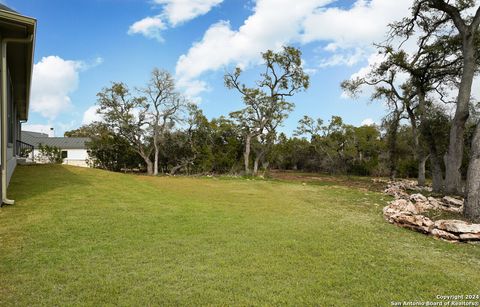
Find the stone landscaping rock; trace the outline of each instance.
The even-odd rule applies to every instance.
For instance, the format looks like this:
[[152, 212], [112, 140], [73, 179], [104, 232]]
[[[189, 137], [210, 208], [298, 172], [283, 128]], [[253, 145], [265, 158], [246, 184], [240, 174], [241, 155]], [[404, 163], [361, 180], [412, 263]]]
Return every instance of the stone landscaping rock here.
[[410, 195], [409, 199], [412, 201], [417, 203], [418, 202], [428, 202], [428, 198], [423, 195], [419, 193], [416, 194], [414, 194]]
[[391, 186], [393, 187], [389, 187], [383, 192], [386, 194], [392, 196], [396, 198], [407, 198], [410, 196], [405, 191], [396, 186]]
[[410, 196], [410, 200], [414, 202], [418, 212], [420, 212], [419, 213], [438, 208], [437, 207], [437, 203], [431, 203], [429, 199], [423, 195], [418, 193]]
[[444, 206], [440, 208], [441, 210], [454, 213], [462, 213], [463, 211], [463, 207], [458, 207], [460, 208], [454, 207], [446, 207]]
[[401, 227], [411, 229], [420, 232], [425, 233], [429, 233], [431, 228], [434, 223], [428, 218], [422, 215], [418, 215], [402, 213], [398, 213], [391, 216], [389, 220], [390, 222], [395, 224]]
[[435, 208], [439, 208], [441, 206], [441, 202], [433, 197], [428, 197], [427, 199], [431, 205]]
[[448, 196], [446, 196], [442, 198], [443, 201], [447, 206], [462, 207], [465, 201], [461, 200]]
[[480, 241], [480, 233], [468, 233], [464, 234], [460, 234], [460, 239], [464, 241]]
[[468, 223], [464, 221], [458, 220], [439, 220], [435, 222], [435, 228], [455, 233], [464, 233], [462, 234], [469, 233], [476, 233], [480, 234], [480, 224], [474, 224]]
[[430, 189], [423, 187], [417, 187], [413, 181], [403, 180], [388, 183], [385, 193], [396, 198], [383, 209], [384, 218], [389, 222], [398, 226], [433, 236], [440, 239], [452, 242], [457, 242], [480, 243], [480, 224], [473, 224], [458, 220], [445, 220], [433, 221], [427, 217], [420, 214], [429, 210], [440, 210], [461, 213], [463, 209], [463, 200], [447, 196], [440, 199], [432, 197], [426, 197], [420, 193], [409, 195], [407, 191], [429, 191]]
[[435, 237], [438, 238], [450, 241], [456, 241], [460, 240], [460, 237], [451, 233], [439, 229], [433, 228], [430, 233]]
[[400, 212], [396, 210], [398, 209], [388, 206], [386, 207], [384, 207], [383, 212], [384, 216], [388, 221], [391, 216], [392, 216], [399, 213]]
[[[397, 180], [395, 181], [388, 181], [386, 190], [384, 192], [387, 194], [397, 198], [407, 198], [408, 200], [409, 195], [407, 191], [427, 192], [431, 192], [433, 190], [429, 187], [419, 187], [415, 181], [409, 180]], [[374, 178], [374, 182], [384, 182], [377, 179], [376, 181]]]
[[394, 208], [399, 212], [407, 212], [415, 214], [419, 213], [415, 205], [411, 202], [407, 200], [403, 199], [398, 199], [396, 200], [391, 202], [390, 205], [390, 206]]

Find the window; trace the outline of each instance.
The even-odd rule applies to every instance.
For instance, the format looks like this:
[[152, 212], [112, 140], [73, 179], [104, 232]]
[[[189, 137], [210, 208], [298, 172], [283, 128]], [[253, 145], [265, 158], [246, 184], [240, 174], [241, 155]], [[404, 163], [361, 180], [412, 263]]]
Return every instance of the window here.
[[62, 159], [64, 159], [68, 158], [68, 151], [62, 151], [61, 153]]

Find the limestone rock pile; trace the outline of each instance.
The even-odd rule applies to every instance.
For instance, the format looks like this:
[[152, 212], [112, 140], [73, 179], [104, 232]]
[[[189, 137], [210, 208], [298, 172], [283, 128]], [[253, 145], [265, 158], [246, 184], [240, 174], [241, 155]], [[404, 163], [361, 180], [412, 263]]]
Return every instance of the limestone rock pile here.
[[458, 220], [442, 220], [434, 221], [421, 214], [431, 210], [441, 210], [459, 213], [463, 211], [463, 200], [447, 196], [441, 198], [427, 197], [419, 193], [409, 195], [407, 190], [414, 191], [426, 190], [424, 188], [414, 187], [414, 183], [403, 181], [398, 183], [389, 182], [385, 193], [394, 196], [395, 200], [391, 201], [383, 210], [384, 217], [389, 222], [398, 226], [413, 230], [445, 240], [455, 242], [465, 242], [480, 241], [480, 224], [473, 224]]
[[409, 180], [400, 180], [396, 181], [388, 181], [387, 183], [387, 187], [384, 192], [385, 193], [392, 196], [396, 198], [407, 198], [408, 200], [409, 195], [408, 191], [423, 192], [430, 192], [433, 190], [429, 187], [425, 186], [426, 187], [421, 187], [417, 185], [415, 181]]

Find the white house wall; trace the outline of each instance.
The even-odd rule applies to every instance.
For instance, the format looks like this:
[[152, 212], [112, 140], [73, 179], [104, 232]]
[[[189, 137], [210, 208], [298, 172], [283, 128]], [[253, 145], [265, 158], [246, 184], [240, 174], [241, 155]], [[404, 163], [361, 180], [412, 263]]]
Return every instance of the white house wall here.
[[[17, 158], [15, 157], [10, 157], [8, 158], [7, 159], [7, 187], [10, 183], [10, 179], [12, 179], [13, 171], [14, 173], [16, 166], [17, 168]], [[8, 157], [8, 155], [6, 156]]]
[[[87, 150], [83, 149], [68, 149], [68, 155], [67, 159], [76, 160], [84, 160], [88, 159], [88, 155]], [[62, 149], [63, 152], [66, 149]]]
[[86, 149], [68, 149], [67, 152], [67, 158], [65, 159], [63, 164], [72, 165], [77, 166], [88, 167], [87, 161], [89, 157]]
[[[64, 159], [63, 164], [68, 165], [84, 167], [89, 167], [87, 160], [90, 158], [86, 149], [61, 149], [61, 151], [67, 151], [67, 158]], [[47, 161], [42, 161], [40, 158], [40, 153], [38, 149], [34, 149], [33, 153], [35, 157], [35, 162], [38, 163], [47, 163]], [[31, 154], [30, 157], [31, 159]]]

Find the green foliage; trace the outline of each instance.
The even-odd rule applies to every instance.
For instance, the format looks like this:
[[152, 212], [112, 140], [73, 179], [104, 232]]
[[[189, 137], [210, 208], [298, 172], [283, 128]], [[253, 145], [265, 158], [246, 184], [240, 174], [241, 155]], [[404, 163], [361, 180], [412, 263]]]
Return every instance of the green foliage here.
[[134, 151], [128, 141], [118, 134], [113, 131], [106, 123], [93, 123], [91, 124], [82, 126], [79, 129], [66, 132], [64, 136], [77, 137], [88, 137], [91, 141], [86, 144], [88, 148], [89, 158], [89, 164], [94, 167], [114, 171], [120, 171], [123, 169], [130, 169], [139, 168], [143, 161], [136, 151]]
[[313, 119], [306, 116], [299, 121], [299, 125], [296, 131], [296, 136], [305, 136], [310, 138], [308, 145], [311, 149], [314, 163], [310, 162], [310, 165], [316, 166], [312, 169], [305, 169], [312, 171], [319, 171], [331, 173], [344, 173], [360, 175], [370, 175], [374, 173], [379, 161], [379, 157], [382, 147], [379, 129], [375, 126], [369, 126], [355, 127], [350, 125], [344, 124], [342, 118], [337, 116], [332, 116], [331, 120], [325, 125], [321, 119]]
[[[400, 125], [397, 132], [396, 139], [396, 165], [397, 177], [404, 178], [413, 178], [417, 177], [418, 173], [418, 162], [415, 156], [415, 144], [412, 138], [412, 129], [410, 126]], [[387, 146], [389, 146], [389, 140], [387, 140]], [[387, 134], [387, 138], [389, 137]]]
[[39, 144], [39, 153], [38, 157], [40, 161], [42, 161], [46, 163], [57, 164], [61, 164], [63, 163], [62, 152], [60, 148], [53, 146]]
[[184, 173], [188, 174], [197, 173], [223, 173], [236, 172], [238, 164], [240, 160], [243, 146], [239, 129], [232, 121], [223, 117], [210, 121], [204, 116], [202, 111], [196, 105], [189, 105], [189, 115], [186, 121], [187, 126], [180, 130], [180, 129], [165, 135], [164, 145], [160, 155], [161, 168], [162, 172], [169, 173]]
[[311, 148], [309, 140], [297, 138], [287, 138], [285, 134], [281, 133], [276, 144], [273, 148], [272, 159], [272, 167], [281, 170], [309, 170], [311, 171], [318, 170], [314, 152]]
[[[306, 116], [299, 121], [295, 137], [288, 137], [281, 132], [264, 159], [268, 163], [270, 168], [285, 170], [298, 170], [336, 174], [346, 174], [366, 176], [389, 176], [391, 134], [377, 126], [369, 126], [355, 127], [344, 123], [341, 117], [334, 116], [325, 125], [322, 119], [313, 119]], [[189, 114], [183, 126], [164, 134], [159, 159], [159, 169], [161, 173], [206, 174], [213, 173], [220, 174], [241, 172], [244, 145], [242, 128], [231, 119], [223, 117], [209, 121], [198, 107], [190, 105]], [[66, 133], [66, 135], [92, 138], [88, 145], [92, 165], [99, 168], [115, 171], [137, 168], [142, 164], [143, 160], [127, 141], [104, 124], [96, 123]], [[418, 173], [418, 162], [415, 156], [415, 146], [410, 126], [400, 125], [395, 138], [396, 146], [396, 158], [395, 166], [398, 177], [416, 177]], [[449, 128], [448, 119], [441, 113], [428, 117], [443, 155]], [[255, 139], [251, 147], [263, 146]], [[470, 142], [473, 132], [466, 135], [466, 142]], [[427, 164], [427, 176], [429, 173], [429, 164]]]
[[130, 146], [129, 150], [137, 152], [147, 166], [147, 172], [153, 175], [153, 164], [151, 160], [151, 155], [153, 151], [154, 145], [150, 127], [149, 106], [146, 101], [146, 97], [132, 95], [126, 84], [117, 82], [108, 87], [103, 89], [97, 95], [97, 104], [99, 108], [98, 112], [102, 115], [102, 121], [108, 128], [108, 130], [112, 132], [124, 142]]
[[210, 123], [210, 128], [212, 144], [211, 150], [212, 156], [212, 172], [221, 173], [236, 172], [240, 167], [241, 169], [240, 161], [242, 157], [243, 145], [241, 130], [232, 120], [224, 117], [221, 117], [217, 119], [213, 119]]
[[[293, 47], [286, 46], [281, 52], [276, 53], [270, 50], [262, 54], [266, 71], [260, 74], [260, 79], [256, 82], [254, 87], [248, 87], [239, 81], [242, 71], [237, 67], [234, 72], [224, 75], [225, 86], [230, 89], [236, 89], [242, 96], [245, 106], [242, 110], [230, 113], [230, 117], [236, 121], [243, 131], [245, 144], [245, 173], [250, 174], [249, 165], [250, 151], [251, 147], [255, 154], [255, 167], [260, 162], [267, 164], [266, 158], [270, 155], [273, 143], [276, 138], [276, 130], [288, 116], [294, 108], [294, 104], [286, 100], [299, 92], [309, 88], [309, 77], [303, 70], [302, 66], [301, 51]], [[259, 169], [254, 167], [254, 176], [255, 172]]]
[[20, 151], [19, 156], [25, 158], [29, 157], [29, 156], [33, 151], [33, 149], [29, 148], [22, 147]]
[[103, 118], [103, 122], [108, 126], [110, 130], [117, 133], [130, 143], [135, 148], [149, 147], [146, 128], [147, 124], [147, 105], [144, 97], [138, 97], [132, 96], [128, 87], [123, 83], [112, 83], [111, 87], [105, 88], [97, 94], [97, 101], [99, 108], [99, 112]]
[[422, 138], [428, 138], [434, 140], [438, 151], [441, 156], [447, 151], [449, 139], [450, 123], [450, 118], [442, 108], [438, 107], [431, 107], [426, 113], [424, 120], [420, 126], [422, 133]]

